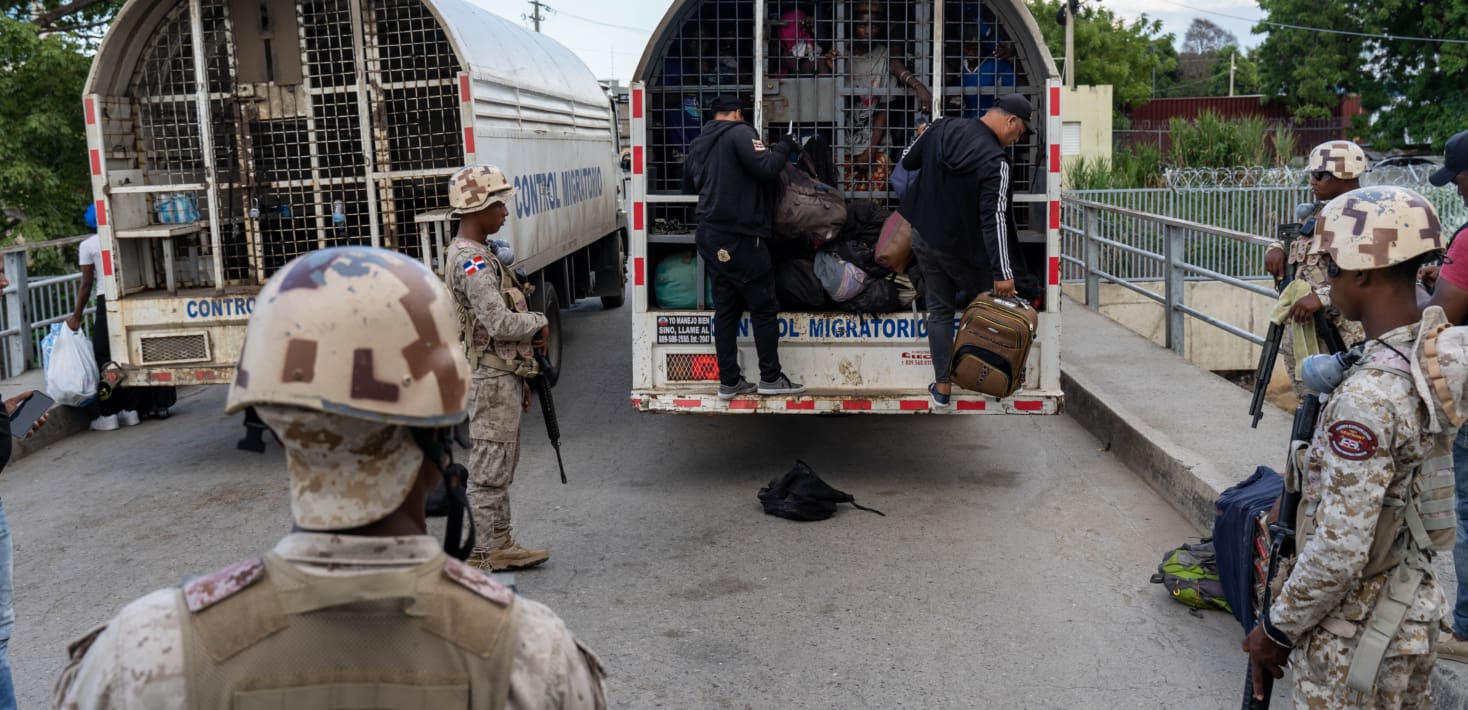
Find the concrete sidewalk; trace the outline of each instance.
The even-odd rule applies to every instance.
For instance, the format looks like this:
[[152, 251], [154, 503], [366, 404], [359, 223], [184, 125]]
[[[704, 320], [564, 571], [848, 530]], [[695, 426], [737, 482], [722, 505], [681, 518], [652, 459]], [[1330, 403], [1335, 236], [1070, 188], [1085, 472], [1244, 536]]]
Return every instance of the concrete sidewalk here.
[[[1282, 470], [1293, 416], [1269, 405], [1257, 429], [1250, 429], [1249, 392], [1214, 374], [1196, 367], [1182, 358], [1068, 298], [1063, 303], [1062, 344], [1062, 381], [1066, 412], [1101, 441], [1113, 453], [1183, 514], [1205, 536], [1212, 530], [1213, 501], [1227, 488], [1249, 476], [1259, 464]], [[1440, 660], [1434, 679], [1437, 709], [1468, 709], [1468, 679], [1461, 664]], [[1438, 557], [1439, 578], [1452, 600], [1455, 583], [1450, 554]], [[1158, 553], [1180, 541], [1158, 541]]]

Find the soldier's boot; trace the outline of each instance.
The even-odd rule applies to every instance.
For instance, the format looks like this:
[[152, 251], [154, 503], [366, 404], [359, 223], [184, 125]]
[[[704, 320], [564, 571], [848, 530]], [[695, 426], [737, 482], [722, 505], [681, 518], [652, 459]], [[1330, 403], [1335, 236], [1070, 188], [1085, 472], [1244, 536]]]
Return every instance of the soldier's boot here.
[[469, 556], [465, 561], [468, 565], [485, 572], [492, 572], [490, 560], [490, 549], [476, 545], [472, 550]]
[[486, 557], [492, 571], [503, 571], [530, 568], [546, 562], [549, 557], [549, 551], [526, 549], [513, 540], [509, 530], [493, 532], [492, 546]]
[[1437, 646], [1439, 658], [1444, 658], [1463, 663], [1468, 663], [1468, 640], [1460, 639], [1445, 620], [1441, 624], [1439, 639]]

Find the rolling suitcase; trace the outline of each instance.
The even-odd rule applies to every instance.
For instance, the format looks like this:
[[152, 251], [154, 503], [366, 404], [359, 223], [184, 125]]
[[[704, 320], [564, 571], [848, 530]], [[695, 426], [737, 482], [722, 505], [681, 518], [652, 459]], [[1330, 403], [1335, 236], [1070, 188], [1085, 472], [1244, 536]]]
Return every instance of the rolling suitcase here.
[[1035, 310], [1021, 301], [981, 294], [971, 302], [964, 312], [954, 342], [950, 371], [953, 383], [963, 388], [998, 398], [1009, 397], [1023, 382], [1024, 366], [1037, 329], [1038, 316]]

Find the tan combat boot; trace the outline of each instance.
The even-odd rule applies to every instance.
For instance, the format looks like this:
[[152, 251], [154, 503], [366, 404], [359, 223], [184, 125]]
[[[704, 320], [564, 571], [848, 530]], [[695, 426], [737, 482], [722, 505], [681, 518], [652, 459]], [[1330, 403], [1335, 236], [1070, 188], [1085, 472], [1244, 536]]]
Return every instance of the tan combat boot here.
[[492, 572], [490, 560], [490, 549], [475, 545], [465, 563], [470, 566], [485, 572]]
[[549, 550], [532, 550], [524, 548], [513, 540], [509, 530], [493, 532], [491, 549], [487, 555], [489, 569], [496, 572], [534, 567], [547, 561], [549, 557]]

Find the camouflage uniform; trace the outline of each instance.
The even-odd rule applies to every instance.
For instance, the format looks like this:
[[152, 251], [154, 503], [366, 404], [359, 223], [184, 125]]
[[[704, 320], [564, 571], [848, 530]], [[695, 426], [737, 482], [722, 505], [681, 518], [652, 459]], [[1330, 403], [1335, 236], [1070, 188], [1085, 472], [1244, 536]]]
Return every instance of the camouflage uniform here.
[[286, 537], [267, 555], [144, 597], [70, 647], [71, 662], [56, 685], [57, 708], [222, 708], [247, 693], [256, 707], [320, 707], [332, 699], [375, 693], [420, 700], [426, 706], [497, 708], [605, 708], [602, 668], [547, 607], [519, 598], [483, 573], [447, 556], [429, 536], [349, 536], [329, 531], [355, 530], [386, 519], [422, 523], [406, 505], [425, 483], [424, 472], [445, 465], [427, 458], [442, 452], [445, 431], [466, 419], [469, 368], [458, 340], [451, 295], [432, 270], [402, 254], [365, 247], [345, 247], [311, 253], [284, 266], [260, 291], [227, 401], [227, 413], [253, 407], [286, 448], [293, 520], [299, 531]]
[[[1320, 302], [1327, 320], [1336, 328], [1347, 347], [1361, 342], [1366, 338], [1359, 322], [1345, 319], [1331, 301], [1330, 288], [1320, 256], [1310, 252], [1311, 239], [1299, 238], [1292, 241], [1287, 254], [1287, 263], [1295, 267], [1294, 278], [1308, 282]], [[1310, 171], [1328, 171], [1342, 180], [1356, 179], [1366, 171], [1366, 158], [1360, 147], [1350, 141], [1332, 141], [1313, 148], [1306, 168]], [[1303, 398], [1307, 391], [1297, 376], [1293, 329], [1285, 328], [1281, 339], [1280, 353], [1297, 398]], [[1326, 203], [1318, 203], [1305, 221], [1317, 220]], [[1330, 352], [1323, 337], [1318, 342], [1319, 352]], [[1286, 249], [1280, 241], [1269, 244], [1268, 249]]]
[[[512, 523], [509, 490], [520, 455], [519, 438], [525, 378], [537, 374], [530, 339], [548, 324], [544, 314], [529, 312], [524, 293], [517, 287], [509, 270], [484, 243], [456, 237], [445, 253], [444, 272], [460, 313], [462, 336], [474, 370], [469, 403], [470, 435], [475, 443], [469, 454], [470, 498], [480, 535], [476, 558], [486, 558], [489, 550], [515, 544], [509, 537]], [[458, 214], [471, 213], [506, 200], [514, 193], [499, 170], [488, 166], [472, 166], [457, 173], [450, 183], [450, 200]]]
[[[1409, 534], [1400, 516], [1401, 502], [1419, 499], [1426, 473], [1417, 471], [1447, 443], [1417, 385], [1407, 354], [1414, 351], [1420, 324], [1398, 327], [1364, 344], [1360, 361], [1330, 395], [1304, 459], [1302, 479], [1291, 482], [1303, 492], [1299, 515], [1301, 546], [1265, 619], [1265, 632], [1293, 642], [1294, 702], [1298, 708], [1390, 708], [1431, 706], [1429, 675], [1434, 661], [1437, 624], [1447, 611], [1447, 600], [1430, 567], [1414, 557], [1396, 558], [1381, 553], [1381, 543], [1398, 544]], [[1441, 247], [1440, 228], [1430, 206], [1417, 194], [1400, 188], [1368, 188], [1350, 192], [1329, 203], [1313, 240], [1313, 257], [1326, 252], [1342, 270], [1358, 271], [1392, 266]], [[1385, 652], [1369, 695], [1350, 689], [1346, 679], [1394, 576], [1422, 566], [1423, 579], [1401, 597], [1406, 610], [1402, 622], [1384, 642]]]
[[[177, 602], [178, 589], [163, 589], [128, 604], [110, 623], [89, 633], [71, 646], [71, 661], [57, 685], [55, 707], [63, 709], [169, 710], [187, 708], [185, 660], [181, 651], [183, 626]], [[518, 625], [518, 638], [507, 709], [554, 708], [596, 710], [606, 707], [602, 668], [598, 659], [575, 639], [562, 621], [547, 606], [522, 598], [515, 598], [514, 608]], [[392, 538], [359, 537], [312, 533], [297, 533], [286, 536], [273, 550], [304, 573], [331, 577], [410, 568], [443, 553], [437, 541], [427, 536]], [[489, 584], [494, 582], [476, 570], [461, 568]], [[215, 589], [214, 594], [229, 594], [228, 586]]]

